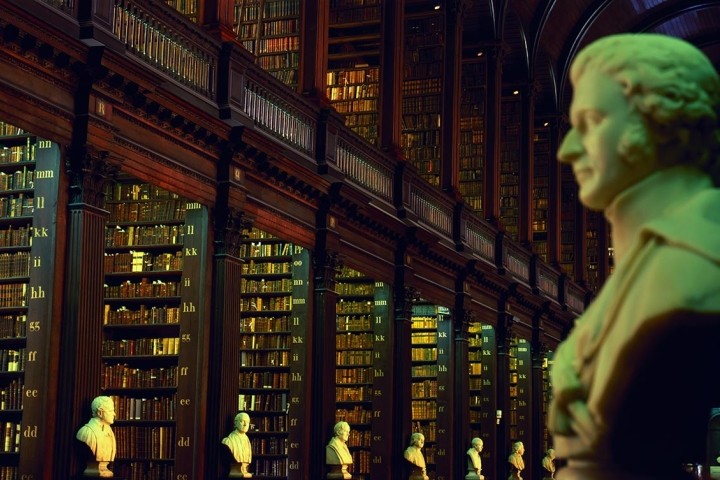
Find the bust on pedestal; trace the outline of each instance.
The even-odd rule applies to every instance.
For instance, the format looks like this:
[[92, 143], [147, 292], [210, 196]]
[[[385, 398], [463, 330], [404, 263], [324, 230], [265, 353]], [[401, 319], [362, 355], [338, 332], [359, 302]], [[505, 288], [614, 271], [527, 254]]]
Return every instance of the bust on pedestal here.
[[479, 438], [473, 438], [471, 442], [471, 448], [467, 450], [468, 463], [467, 461], [468, 468], [468, 472], [464, 480], [483, 480], [484, 476], [481, 474], [482, 464], [480, 454], [483, 448], [483, 441]]
[[326, 463], [329, 467], [330, 471], [327, 475], [327, 479], [351, 479], [352, 475], [348, 471], [348, 467], [352, 465], [353, 461], [352, 456], [348, 448], [347, 443], [350, 432], [350, 427], [347, 422], [341, 421], [334, 426], [334, 436], [331, 438], [326, 447]]
[[426, 463], [421, 449], [424, 445], [424, 436], [421, 432], [416, 432], [411, 435], [410, 444], [406, 449], [403, 456], [411, 465], [411, 470], [409, 480], [429, 480], [426, 471]]
[[524, 453], [524, 447], [523, 442], [519, 441], [513, 443], [511, 453], [508, 458], [508, 461], [510, 469], [510, 475], [507, 480], [522, 480], [521, 473], [524, 468], [524, 461], [522, 457]]
[[549, 448], [546, 453], [542, 460], [542, 466], [544, 471], [544, 475], [543, 480], [553, 480], [555, 471], [555, 452], [553, 448]]
[[236, 462], [230, 464], [229, 478], [251, 478], [253, 474], [248, 471], [252, 458], [252, 449], [250, 441], [247, 435], [250, 423], [250, 417], [246, 412], [241, 412], [236, 415], [234, 422], [235, 429], [229, 435], [223, 439], [221, 443], [227, 446]]
[[88, 461], [82, 476], [89, 477], [113, 477], [113, 472], [108, 468], [108, 464], [114, 460], [116, 453], [116, 440], [110, 426], [114, 421], [115, 413], [113, 399], [107, 396], [97, 396], [91, 403], [92, 418], [77, 431], [76, 438], [87, 445], [92, 453], [92, 459]]

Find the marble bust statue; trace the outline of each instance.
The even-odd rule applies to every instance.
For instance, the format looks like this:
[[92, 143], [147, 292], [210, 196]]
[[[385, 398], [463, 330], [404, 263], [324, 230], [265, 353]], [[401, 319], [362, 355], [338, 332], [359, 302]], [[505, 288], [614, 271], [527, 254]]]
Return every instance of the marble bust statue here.
[[341, 421], [336, 423], [333, 430], [334, 434], [326, 446], [326, 464], [331, 468], [326, 478], [331, 479], [351, 479], [352, 475], [348, 471], [348, 467], [352, 465], [353, 461], [352, 456], [348, 448], [347, 443], [350, 432], [350, 427], [347, 422]]
[[465, 477], [465, 480], [483, 480], [484, 476], [481, 474], [482, 464], [480, 454], [483, 448], [483, 441], [479, 438], [473, 438], [471, 441], [471, 447], [466, 451], [467, 459], [467, 465], [468, 471]]
[[251, 478], [253, 474], [248, 471], [252, 458], [252, 449], [250, 441], [247, 434], [250, 424], [250, 418], [248, 414], [244, 412], [239, 412], [234, 419], [234, 430], [226, 437], [222, 439], [221, 443], [227, 446], [231, 453], [235, 463], [231, 465], [229, 478]]
[[558, 470], [557, 480], [636, 479], [686, 479], [683, 463], [703, 463], [709, 409], [720, 403], [720, 387], [714, 379], [719, 363], [707, 356], [720, 343], [720, 191], [717, 187], [720, 176], [720, 77], [708, 58], [697, 48], [683, 40], [659, 34], [612, 34], [583, 47], [572, 62], [570, 76], [574, 90], [570, 111], [571, 128], [558, 148], [558, 160], [571, 167], [579, 188], [579, 199], [586, 208], [603, 212], [610, 225], [616, 269], [556, 351], [551, 372], [553, 394], [548, 421], [558, 458], [567, 459], [567, 466]]
[[553, 480], [555, 472], [555, 452], [553, 448], [549, 448], [546, 453], [541, 462], [543, 469], [543, 480]]
[[89, 461], [83, 475], [87, 477], [113, 477], [113, 472], [108, 468], [108, 464], [114, 461], [116, 453], [116, 440], [111, 428], [115, 418], [114, 404], [112, 398], [107, 396], [97, 396], [91, 403], [92, 418], [77, 431], [76, 438], [88, 446], [94, 459]]
[[411, 435], [410, 444], [405, 450], [403, 455], [406, 461], [409, 462], [411, 469], [409, 480], [429, 480], [426, 470], [426, 464], [422, 450], [425, 440], [423, 433], [415, 432]]
[[507, 480], [522, 480], [521, 472], [525, 469], [524, 461], [522, 457], [524, 453], [524, 445], [522, 441], [517, 441], [512, 444], [511, 453], [508, 458], [509, 468], [510, 474]]

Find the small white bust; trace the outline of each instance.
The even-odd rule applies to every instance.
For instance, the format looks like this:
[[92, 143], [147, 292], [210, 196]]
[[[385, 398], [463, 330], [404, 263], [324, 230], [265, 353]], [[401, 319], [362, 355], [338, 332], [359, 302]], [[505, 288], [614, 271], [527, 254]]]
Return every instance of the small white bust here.
[[250, 417], [246, 412], [241, 412], [236, 415], [234, 422], [235, 429], [226, 437], [222, 439], [222, 444], [227, 446], [231, 453], [236, 463], [231, 466], [229, 478], [251, 478], [253, 474], [248, 471], [252, 458], [252, 449], [250, 441], [247, 434], [250, 424]]
[[480, 454], [483, 448], [483, 441], [479, 438], [472, 438], [471, 446], [466, 452], [468, 459], [467, 465], [468, 467], [468, 471], [465, 477], [465, 480], [483, 480], [484, 476], [481, 474], [482, 464]]
[[426, 463], [422, 452], [422, 448], [424, 445], [425, 438], [423, 434], [419, 432], [414, 432], [411, 436], [409, 445], [404, 452], [404, 457], [411, 465], [411, 472], [408, 480], [429, 480], [426, 470]]
[[348, 448], [347, 443], [350, 432], [350, 427], [347, 422], [341, 421], [334, 426], [334, 434], [326, 446], [326, 464], [331, 468], [326, 479], [351, 479], [352, 475], [348, 471], [348, 467], [352, 465], [353, 461], [352, 456]]
[[91, 404], [92, 418], [77, 431], [76, 438], [87, 445], [94, 455], [95, 461], [89, 461], [84, 473], [85, 476], [113, 477], [113, 472], [108, 469], [108, 463], [114, 461], [116, 453], [116, 441], [110, 425], [114, 424], [115, 414], [114, 404], [111, 397], [105, 396], [99, 396], [94, 398]]

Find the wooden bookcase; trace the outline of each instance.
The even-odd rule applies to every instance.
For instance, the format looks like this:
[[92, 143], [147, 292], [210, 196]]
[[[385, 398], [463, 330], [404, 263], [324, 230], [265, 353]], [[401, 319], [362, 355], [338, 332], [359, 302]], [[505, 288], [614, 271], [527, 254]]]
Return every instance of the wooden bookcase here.
[[[482, 371], [479, 392], [481, 403], [479, 415], [479, 421], [475, 424], [471, 424], [471, 430], [474, 436], [478, 436], [483, 440], [484, 446], [481, 456], [485, 472], [494, 472], [494, 458], [496, 448], [497, 412], [497, 344], [495, 328], [491, 325], [481, 324], [480, 329], [482, 346], [480, 350], [480, 356], [482, 364]], [[475, 435], [476, 428], [480, 431]]]
[[415, 166], [419, 174], [432, 185], [439, 186], [440, 179], [442, 82], [444, 71], [444, 13], [426, 4], [417, 9], [411, 4], [406, 4], [405, 17], [404, 56], [404, 76], [402, 86], [402, 118], [401, 145], [405, 158]]
[[600, 286], [599, 270], [600, 266], [600, 262], [604, 262], [605, 258], [600, 249], [600, 244], [599, 239], [603, 231], [599, 226], [604, 220], [602, 212], [588, 210], [586, 216], [587, 221], [586, 230], [586, 274], [587, 287], [596, 293]]
[[462, 65], [461, 81], [460, 132], [459, 165], [459, 190], [465, 202], [471, 210], [479, 214], [482, 212], [483, 172], [483, 167], [485, 155], [485, 125], [486, 65], [483, 58], [471, 61], [465, 61]]
[[371, 449], [373, 410], [374, 359], [375, 282], [356, 271], [344, 266], [336, 282], [338, 297], [336, 307], [336, 410], [335, 421], [345, 421], [350, 425], [351, 429], [348, 445], [353, 457], [352, 475], [357, 480], [370, 479], [372, 454]]
[[500, 176], [500, 221], [504, 230], [512, 240], [517, 241], [519, 225], [519, 212], [520, 172], [522, 132], [521, 124], [522, 114], [522, 104], [520, 95], [512, 95], [503, 98], [501, 104], [501, 143]]
[[531, 389], [531, 355], [529, 342], [516, 336], [512, 336], [510, 343], [509, 356], [509, 419], [509, 438], [510, 442], [522, 441], [527, 451], [531, 451], [531, 412], [532, 408]]
[[301, 0], [235, 0], [235, 11], [234, 28], [237, 38], [247, 50], [256, 55], [258, 65], [293, 89], [297, 87], [300, 56], [301, 6]]
[[165, 3], [176, 10], [189, 18], [192, 22], [197, 23], [198, 21], [198, 0], [164, 0]]
[[202, 289], [206, 260], [207, 210], [198, 203], [191, 202], [156, 186], [130, 179], [122, 179], [107, 189], [105, 207], [110, 213], [105, 236], [105, 307], [103, 321], [103, 369], [101, 383], [103, 393], [114, 398], [117, 418], [113, 427], [117, 443], [114, 473], [122, 478], [164, 479], [192, 473], [194, 469], [192, 452], [197, 440], [194, 409], [200, 400], [199, 378], [200, 316], [203, 309]]
[[305, 345], [309, 266], [309, 251], [258, 229], [246, 230], [246, 238], [241, 247], [241, 256], [244, 261], [241, 285], [241, 359], [239, 368], [240, 386], [237, 410], [247, 412], [251, 417], [250, 437], [253, 454], [251, 469], [254, 478], [267, 479], [299, 479], [300, 445], [305, 415], [301, 397], [303, 379], [305, 375]]
[[576, 211], [579, 207], [577, 201], [577, 187], [571, 167], [567, 165], [561, 165], [561, 214], [560, 265], [563, 270], [571, 279], [575, 279], [576, 274], [575, 269], [575, 258], [576, 244], [578, 240], [576, 237]]
[[534, 167], [532, 206], [532, 239], [534, 251], [547, 263], [548, 259], [548, 246], [549, 196], [550, 164], [552, 160], [550, 156], [550, 136], [549, 127], [544, 126], [536, 126], [533, 139]]
[[0, 122], [0, 430], [2, 437], [0, 444], [0, 478], [39, 478], [44, 470], [37, 458], [45, 453], [44, 431], [50, 419], [46, 418], [47, 373], [50, 363], [48, 343], [52, 326], [53, 281], [60, 154], [57, 144], [32, 135], [6, 123]]
[[332, 0], [330, 4], [330, 15], [326, 95], [333, 107], [344, 116], [347, 126], [370, 143], [377, 146], [378, 142], [380, 73], [380, 47], [382, 23], [382, 0]]
[[545, 452], [553, 446], [551, 435], [548, 429], [548, 424], [549, 406], [552, 399], [552, 384], [550, 374], [553, 363], [553, 352], [551, 351], [545, 354], [542, 359], [542, 388], [543, 392], [542, 399], [542, 407], [541, 405], [543, 419], [542, 426], [542, 452]]
[[422, 432], [425, 438], [424, 455], [426, 461], [428, 474], [432, 479], [441, 478], [450, 470], [451, 455], [447, 448], [450, 433], [449, 422], [446, 413], [449, 409], [450, 399], [446, 389], [452, 379], [449, 371], [451, 346], [450, 344], [452, 319], [448, 308], [421, 302], [413, 305], [412, 314], [411, 343], [412, 347], [411, 419], [414, 432]]

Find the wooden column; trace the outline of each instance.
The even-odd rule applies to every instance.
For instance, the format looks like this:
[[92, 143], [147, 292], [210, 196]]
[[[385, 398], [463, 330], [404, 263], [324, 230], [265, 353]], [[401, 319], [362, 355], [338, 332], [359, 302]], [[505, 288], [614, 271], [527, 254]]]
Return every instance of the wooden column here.
[[302, 22], [301, 37], [300, 63], [298, 89], [303, 95], [327, 101], [325, 89], [328, 58], [329, 12], [329, 0], [301, 1], [302, 11], [300, 17]]
[[483, 199], [482, 203], [485, 219], [495, 226], [499, 225], [500, 201], [499, 195], [500, 181], [500, 166], [501, 150], [500, 146], [502, 83], [502, 49], [500, 45], [486, 46], [487, 58], [487, 82], [486, 105], [487, 116], [485, 122], [486, 134], [484, 170], [483, 175], [484, 182], [483, 189]]
[[[469, 363], [468, 352], [468, 329], [472, 318], [468, 311], [468, 306], [471, 299], [465, 291], [465, 275], [463, 274], [457, 280], [453, 321], [454, 325], [454, 376], [451, 394], [454, 399], [454, 411], [449, 418], [467, 419], [469, 415], [469, 386], [468, 367]], [[448, 447], [448, 451], [452, 452], [454, 473], [451, 478], [463, 478], [466, 471], [467, 461], [466, 451], [470, 446], [469, 421], [461, 421], [452, 425], [454, 430], [453, 435], [453, 445]]]
[[103, 336], [104, 260], [105, 227], [109, 213], [102, 209], [104, 184], [115, 172], [115, 168], [107, 162], [105, 156], [89, 152], [82, 148], [70, 152], [66, 164], [70, 181], [67, 223], [68, 236], [66, 253], [65, 298], [61, 332], [58, 374], [59, 384], [63, 387], [58, 390], [55, 449], [55, 462], [52, 470], [55, 477], [69, 478], [85, 469], [79, 462], [87, 447], [74, 440], [77, 430], [92, 417], [90, 405], [94, 397], [100, 395], [101, 375], [101, 348]]
[[311, 371], [309, 381], [311, 386], [310, 405], [310, 417], [308, 423], [310, 430], [310, 442], [306, 450], [306, 455], [309, 459], [309, 478], [305, 475], [299, 478], [325, 479], [327, 471], [325, 460], [325, 446], [332, 435], [335, 422], [336, 399], [335, 390], [336, 312], [337, 294], [335, 290], [335, 282], [336, 272], [340, 269], [342, 262], [337, 253], [339, 245], [339, 237], [336, 229], [336, 220], [329, 212], [331, 200], [327, 198], [317, 214], [316, 225], [316, 241], [313, 262], [313, 306], [311, 332], [308, 337], [310, 342], [307, 346], [311, 356]]
[[396, 251], [395, 280], [394, 284], [395, 294], [395, 329], [393, 375], [395, 379], [395, 387], [392, 401], [393, 445], [383, 461], [390, 462], [393, 467], [393, 475], [389, 478], [400, 479], [407, 475], [403, 453], [409, 442], [411, 431], [411, 361], [412, 347], [411, 343], [412, 311], [413, 302], [419, 299], [419, 293], [410, 286], [413, 273], [411, 266], [412, 259], [406, 250], [405, 245], [400, 245]]
[[444, 49], [445, 65], [443, 77], [443, 96], [441, 116], [442, 120], [441, 129], [441, 145], [442, 151], [440, 173], [440, 183], [441, 189], [447, 192], [459, 192], [459, 163], [461, 84], [462, 53], [463, 16], [466, 5], [465, 0], [454, 0], [446, 3], [445, 26], [446, 35]]
[[547, 257], [549, 264], [559, 268], [560, 260], [561, 256], [560, 252], [561, 210], [561, 173], [560, 164], [555, 158], [559, 143], [559, 138], [558, 117], [553, 115], [548, 121], [551, 157], [549, 163], [548, 196], [548, 208], [547, 243], [548, 255]]
[[403, 59], [398, 57], [398, 52], [404, 52], [403, 34], [404, 30], [404, 1], [385, 1], [382, 7], [381, 73], [380, 77], [379, 124], [379, 146], [399, 159], [401, 150], [402, 100]]
[[498, 303], [497, 357], [497, 408], [502, 414], [497, 426], [497, 441], [495, 447], [494, 457], [496, 461], [496, 473], [494, 478], [507, 478], [508, 472], [507, 459], [510, 453], [510, 444], [511, 440], [509, 429], [510, 422], [509, 413], [510, 409], [509, 388], [510, 384], [509, 379], [510, 364], [509, 360], [513, 321], [513, 315], [506, 313], [507, 301], [502, 295]]
[[208, 383], [206, 425], [207, 440], [204, 444], [206, 459], [206, 478], [217, 478], [226, 474], [224, 461], [227, 457], [220, 442], [234, 428], [234, 418], [238, 411], [238, 405], [240, 353], [238, 347], [241, 343], [241, 291], [242, 263], [240, 256], [240, 248], [243, 230], [251, 228], [252, 220], [234, 206], [234, 197], [244, 200], [242, 181], [243, 176], [239, 168], [231, 163], [232, 153], [232, 149], [222, 153], [218, 168], [218, 178], [217, 199], [214, 211], [214, 243], [212, 290], [212, 315], [209, 327], [210, 353], [208, 360]]
[[534, 103], [535, 92], [532, 84], [521, 89], [522, 100], [521, 105], [522, 112], [521, 129], [521, 137], [520, 176], [519, 180], [520, 186], [518, 198], [519, 208], [518, 214], [519, 218], [518, 235], [518, 241], [529, 248], [532, 244], [532, 222], [533, 212], [532, 197], [534, 174], [533, 164], [534, 160]]

